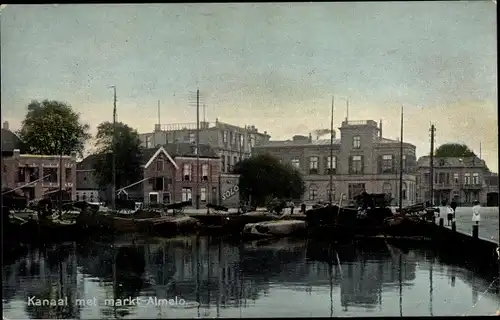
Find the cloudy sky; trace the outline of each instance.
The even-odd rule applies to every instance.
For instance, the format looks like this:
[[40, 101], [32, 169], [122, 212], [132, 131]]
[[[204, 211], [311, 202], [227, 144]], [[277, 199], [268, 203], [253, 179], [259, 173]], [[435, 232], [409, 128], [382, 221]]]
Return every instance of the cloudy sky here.
[[478, 153], [482, 141], [482, 155], [492, 170], [498, 170], [496, 6], [492, 1], [448, 2], [400, 2], [237, 4], [52, 5], [6, 6], [1, 12], [1, 116], [14, 128], [18, 128], [26, 111], [26, 106], [31, 99], [53, 99], [69, 102], [95, 130], [99, 122], [112, 119], [112, 92], [108, 85], [117, 85], [119, 119], [142, 132], [152, 131], [157, 119], [157, 100], [161, 100], [161, 123], [195, 122], [195, 111], [190, 102], [190, 93], [200, 88], [208, 121], [219, 120], [239, 125], [253, 124], [271, 134], [273, 139], [283, 139], [329, 126], [330, 96], [335, 95], [335, 123], [337, 127], [346, 116], [345, 99], [350, 101], [349, 118], [353, 120], [383, 119], [385, 137], [396, 138], [399, 133], [399, 111], [402, 104], [405, 108], [405, 141], [416, 144], [419, 157], [429, 152], [429, 125], [432, 121], [437, 126], [436, 144], [451, 142], [466, 143]]

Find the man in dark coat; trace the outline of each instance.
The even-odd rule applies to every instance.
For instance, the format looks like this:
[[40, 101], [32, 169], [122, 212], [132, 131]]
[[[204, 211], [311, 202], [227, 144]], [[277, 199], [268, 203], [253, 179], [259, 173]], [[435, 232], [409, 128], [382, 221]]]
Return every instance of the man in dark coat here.
[[454, 200], [453, 200], [450, 205], [450, 206], [453, 210], [453, 219], [455, 219], [455, 214], [457, 206], [457, 202]]

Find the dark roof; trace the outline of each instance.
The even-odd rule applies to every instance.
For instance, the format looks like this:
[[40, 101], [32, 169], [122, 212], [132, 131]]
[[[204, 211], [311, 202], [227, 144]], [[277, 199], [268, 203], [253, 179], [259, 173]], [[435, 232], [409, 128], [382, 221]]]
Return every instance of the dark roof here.
[[[485, 161], [480, 159], [477, 157], [435, 157], [433, 163], [434, 161], [434, 167], [438, 167], [442, 166], [447, 167], [486, 167]], [[422, 167], [430, 167], [430, 156], [424, 156], [419, 158], [417, 162], [417, 166]], [[444, 165], [440, 165], [442, 164], [441, 160], [444, 160]]]
[[[195, 150], [195, 145], [190, 143], [177, 143], [173, 144], [167, 144], [162, 146], [172, 158], [179, 157], [196, 157]], [[93, 169], [98, 161], [102, 155], [100, 154], [92, 154], [83, 159], [81, 162], [77, 163], [77, 170], [88, 170]], [[200, 158], [220, 158], [209, 145], [203, 144], [199, 144], [200, 152]], [[142, 149], [142, 159], [143, 165], [147, 163], [159, 148], [160, 147], [152, 148]]]
[[13, 132], [7, 129], [2, 128], [1, 131], [1, 148], [2, 154], [5, 153], [12, 153], [14, 149], [19, 149], [21, 153], [25, 153], [26, 149], [24, 144], [20, 138]]
[[[191, 143], [173, 143], [171, 144], [166, 144], [162, 146], [172, 158], [179, 157], [196, 157], [195, 150], [195, 145]], [[220, 158], [215, 152], [209, 145], [205, 144], [199, 144], [199, 156], [202, 158]], [[142, 150], [143, 160], [144, 164], [147, 163], [154, 154], [158, 149], [160, 147], [144, 149]]]
[[95, 166], [98, 161], [103, 155], [101, 154], [91, 154], [83, 159], [83, 160], [77, 163], [77, 170], [89, 170], [94, 169]]

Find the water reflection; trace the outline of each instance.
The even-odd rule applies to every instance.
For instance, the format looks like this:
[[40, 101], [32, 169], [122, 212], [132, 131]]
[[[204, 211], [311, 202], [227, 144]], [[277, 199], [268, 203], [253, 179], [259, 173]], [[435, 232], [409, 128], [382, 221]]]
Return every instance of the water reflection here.
[[[31, 248], [25, 255], [3, 267], [3, 297], [4, 314], [10, 318], [152, 318], [207, 317], [354, 316], [372, 315], [389, 316], [457, 315], [462, 314], [493, 314], [500, 303], [500, 299], [493, 291], [481, 296], [493, 279], [477, 275], [465, 268], [447, 265], [428, 251], [416, 250], [402, 251], [383, 242], [334, 247], [327, 243], [288, 239], [276, 241], [261, 241], [233, 245], [214, 238], [183, 237], [174, 239], [148, 239], [134, 243], [119, 240], [112, 243], [92, 242], [84, 244], [69, 243], [46, 248]], [[68, 299], [67, 306], [38, 306], [26, 304], [31, 295], [43, 299]], [[186, 302], [181, 305], [150, 304], [151, 299], [172, 299], [176, 298]], [[106, 299], [123, 300], [138, 298], [139, 303], [124, 306], [105, 303]], [[97, 306], [81, 305], [76, 299], [94, 299], [98, 302]]]

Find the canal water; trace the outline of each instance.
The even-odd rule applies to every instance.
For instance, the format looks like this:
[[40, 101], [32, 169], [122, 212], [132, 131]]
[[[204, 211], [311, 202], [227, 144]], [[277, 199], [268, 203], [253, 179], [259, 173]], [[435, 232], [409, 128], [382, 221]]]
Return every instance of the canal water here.
[[[115, 239], [112, 244], [103, 240], [67, 243], [41, 248], [26, 248], [15, 257], [5, 258], [3, 269], [3, 314], [7, 319], [73, 318], [85, 319], [108, 318], [278, 317], [380, 316], [428, 316], [493, 315], [500, 307], [500, 297], [494, 275], [481, 275], [465, 266], [455, 265], [427, 250], [402, 250], [386, 244], [386, 242], [333, 247], [327, 244], [295, 239], [232, 244], [216, 238], [182, 237], [171, 239]], [[42, 305], [52, 303], [60, 305]]]

